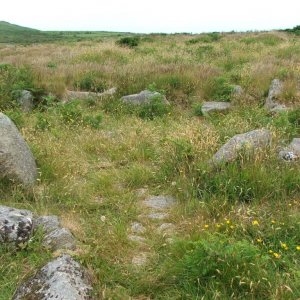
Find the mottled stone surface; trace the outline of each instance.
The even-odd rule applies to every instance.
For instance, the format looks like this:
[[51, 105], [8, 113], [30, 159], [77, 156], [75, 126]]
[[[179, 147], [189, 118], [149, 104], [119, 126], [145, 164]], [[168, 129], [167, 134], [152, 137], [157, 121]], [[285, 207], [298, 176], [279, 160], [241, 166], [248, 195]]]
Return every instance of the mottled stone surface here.
[[68, 255], [64, 255], [57, 258], [50, 262], [45, 266], [34, 276], [18, 288], [12, 300], [48, 300], [52, 299], [59, 300], [88, 300], [92, 299], [91, 292], [92, 289], [91, 284], [85, 271], [80, 264]]
[[290, 144], [284, 149], [279, 152], [279, 157], [284, 160], [287, 161], [294, 161], [299, 159], [300, 157], [300, 138], [294, 138]]
[[169, 217], [169, 214], [167, 213], [151, 213], [147, 215], [148, 218], [154, 220], [161, 220], [165, 219]]
[[166, 96], [164, 96], [158, 92], [153, 92], [148, 90], [144, 90], [138, 94], [135, 94], [124, 96], [120, 99], [125, 103], [137, 105], [147, 104], [151, 102], [151, 100], [157, 97], [160, 97], [165, 104], [169, 104], [169, 103], [165, 97]]
[[106, 96], [110, 96], [114, 95], [117, 91], [117, 88], [114, 87], [114, 88], [109, 89], [101, 93], [92, 92], [84, 91], [66, 91], [66, 92], [64, 96], [64, 101], [66, 102], [74, 100], [84, 100], [94, 98], [100, 98]]
[[74, 250], [76, 247], [76, 241], [74, 237], [71, 232], [67, 229], [61, 227], [59, 220], [57, 216], [44, 216], [36, 219], [35, 224], [36, 227], [41, 226], [45, 232], [43, 243], [44, 246], [54, 251], [63, 249]]
[[21, 108], [24, 112], [31, 112], [34, 106], [34, 98], [31, 92], [27, 90], [21, 90], [19, 91], [15, 91], [14, 93], [16, 97], [16, 99]]
[[239, 154], [241, 150], [245, 151], [248, 154], [252, 153], [254, 154], [256, 150], [260, 150], [270, 145], [272, 136], [270, 131], [265, 129], [258, 129], [260, 130], [255, 130], [242, 134], [236, 135], [229, 140], [226, 144], [222, 146], [219, 150], [213, 157], [211, 161], [212, 163], [217, 165], [221, 163], [231, 162], [237, 159]]
[[37, 169], [35, 161], [31, 151], [15, 125], [7, 116], [0, 112], [0, 177], [6, 177], [12, 180], [17, 181], [25, 185], [30, 185], [34, 183], [37, 177]]
[[285, 111], [289, 110], [288, 109], [284, 104], [280, 104], [277, 102], [279, 97], [283, 90], [283, 86], [282, 82], [278, 79], [273, 79], [275, 80], [272, 80], [269, 90], [268, 96], [265, 103], [265, 107], [269, 112], [274, 113], [279, 113]]
[[146, 207], [157, 210], [161, 210], [168, 209], [175, 205], [176, 201], [173, 197], [169, 196], [153, 196], [147, 199], [143, 202]]
[[204, 102], [201, 108], [203, 114], [206, 114], [220, 112], [227, 112], [231, 108], [231, 104], [228, 102], [220, 102], [210, 101], [208, 102]]
[[242, 96], [244, 93], [244, 91], [242, 87], [238, 85], [234, 85], [233, 88], [232, 95], [238, 97], [238, 96]]
[[147, 230], [146, 229], [142, 224], [137, 222], [133, 222], [131, 225], [131, 232], [134, 233], [143, 233]]
[[11, 242], [17, 245], [23, 244], [27, 242], [31, 236], [33, 231], [33, 215], [31, 211], [25, 210], [21, 210], [12, 208], [5, 206], [0, 206], [0, 243], [9, 243]]

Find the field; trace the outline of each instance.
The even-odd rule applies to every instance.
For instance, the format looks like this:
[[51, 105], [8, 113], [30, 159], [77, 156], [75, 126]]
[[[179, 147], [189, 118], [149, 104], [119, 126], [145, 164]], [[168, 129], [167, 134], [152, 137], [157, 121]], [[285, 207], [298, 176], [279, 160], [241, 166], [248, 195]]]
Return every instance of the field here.
[[[139, 37], [137, 46], [129, 47], [115, 43], [120, 37], [116, 34], [77, 41], [62, 38], [59, 42], [46, 42], [27, 45], [0, 43], [0, 109], [14, 121], [30, 146], [38, 164], [40, 176], [37, 185], [28, 190], [4, 180], [0, 181], [0, 204], [31, 210], [38, 214], [54, 214], [59, 216], [80, 242], [79, 250], [71, 254], [88, 269], [93, 280], [95, 299], [300, 299], [300, 163], [286, 163], [278, 160], [278, 149], [300, 135], [300, 109], [272, 116], [263, 107], [272, 78], [280, 78], [285, 86], [279, 102], [296, 107], [300, 102], [300, 37], [291, 33], [274, 31], [255, 33], [144, 35]], [[0, 246], [0, 300], [10, 299], [19, 284], [49, 260], [52, 254], [44, 250], [41, 244], [41, 236], [37, 235], [27, 248], [13, 253], [9, 247]], [[211, 169], [207, 161], [233, 135], [260, 128], [268, 128], [272, 133], [272, 146], [264, 152], [259, 152], [253, 157], [241, 156], [239, 160], [217, 170]], [[175, 225], [171, 238], [155, 230], [159, 222], [139, 217], [144, 213], [141, 201], [150, 195], [170, 195], [178, 200], [166, 221]], [[119, 101], [121, 96], [139, 92], [147, 88], [164, 93], [171, 104], [168, 108], [152, 105], [142, 108], [127, 107]], [[117, 87], [117, 94], [106, 99], [78, 101], [65, 104], [59, 102], [66, 90], [102, 91], [113, 87]], [[13, 100], [12, 90], [29, 89], [36, 95], [36, 108], [30, 113], [23, 113]], [[201, 103], [210, 100], [230, 101], [234, 106], [231, 112], [208, 117], [201, 115]], [[139, 243], [129, 240], [131, 223], [136, 221], [142, 223], [146, 230], [143, 235], [146, 241]], [[148, 257], [147, 263], [139, 268], [132, 263], [133, 257], [142, 253]], [[246, 94], [241, 97], [231, 97], [232, 87], [236, 84], [242, 86]]]

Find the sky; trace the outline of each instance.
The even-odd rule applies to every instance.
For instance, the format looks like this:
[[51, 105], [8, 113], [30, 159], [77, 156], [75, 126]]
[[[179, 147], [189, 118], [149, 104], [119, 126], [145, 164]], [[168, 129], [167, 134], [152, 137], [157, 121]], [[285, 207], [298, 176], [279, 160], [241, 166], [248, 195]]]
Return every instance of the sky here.
[[0, 20], [28, 27], [44, 30], [88, 30], [134, 32], [141, 33], [164, 32], [168, 33], [181, 32], [187, 32], [196, 33], [218, 31], [230, 31], [265, 30], [291, 28], [300, 24], [300, 0], [190, 0], [150, 0], [146, 1], [140, 0], [44, 0], [3, 0], [0, 9]]

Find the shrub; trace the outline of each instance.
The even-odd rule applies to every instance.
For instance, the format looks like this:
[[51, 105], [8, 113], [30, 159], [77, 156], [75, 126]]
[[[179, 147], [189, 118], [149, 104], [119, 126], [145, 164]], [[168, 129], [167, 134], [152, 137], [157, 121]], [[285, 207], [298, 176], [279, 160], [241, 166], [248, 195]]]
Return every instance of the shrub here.
[[99, 92], [103, 92], [107, 87], [106, 81], [93, 72], [88, 72], [76, 80], [74, 84], [74, 88], [77, 90], [86, 91]]
[[298, 131], [300, 130], [300, 108], [296, 109], [288, 113], [288, 119], [290, 123], [294, 126], [295, 126]]
[[210, 97], [213, 100], [230, 101], [233, 90], [233, 86], [230, 84], [229, 83], [227, 78], [222, 76], [221, 77], [217, 77], [213, 79], [213, 86]]
[[191, 300], [201, 295], [205, 299], [215, 299], [217, 295], [223, 299], [232, 299], [233, 294], [235, 299], [248, 299], [250, 295], [254, 299], [267, 299], [270, 292], [270, 283], [271, 279], [269, 273], [272, 268], [272, 263], [270, 257], [266, 254], [261, 253], [260, 249], [246, 240], [236, 240], [221, 234], [215, 234], [213, 235], [205, 235], [195, 241], [185, 241], [177, 242], [173, 249], [172, 265], [168, 266], [168, 275], [171, 279], [173, 275], [175, 285], [183, 290], [183, 294], [189, 294]]
[[95, 116], [86, 116], [83, 118], [83, 122], [85, 126], [86, 125], [96, 129], [99, 129], [100, 125], [100, 123], [101, 123], [103, 119], [103, 115], [102, 114], [98, 114]]
[[137, 47], [140, 43], [140, 38], [138, 37], [124, 37], [116, 41], [116, 44], [120, 46], [123, 46], [132, 48]]
[[203, 35], [202, 35], [196, 38], [191, 39], [186, 42], [186, 44], [190, 44], [203, 43], [209, 43], [217, 41], [221, 39], [221, 35], [219, 33], [215, 32], [211, 33], [210, 33]]
[[196, 116], [201, 116], [203, 115], [202, 108], [202, 104], [199, 104], [197, 103], [193, 105], [193, 114]]

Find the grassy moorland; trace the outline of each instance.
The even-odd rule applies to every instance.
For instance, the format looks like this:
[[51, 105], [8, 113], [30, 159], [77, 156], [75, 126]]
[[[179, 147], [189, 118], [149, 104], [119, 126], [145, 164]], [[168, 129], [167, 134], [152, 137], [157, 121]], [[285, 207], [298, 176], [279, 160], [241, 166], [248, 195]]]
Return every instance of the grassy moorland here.
[[[96, 299], [300, 299], [300, 172], [299, 163], [283, 163], [277, 159], [278, 147], [288, 143], [300, 134], [300, 110], [275, 116], [268, 115], [263, 106], [272, 79], [280, 77], [285, 87], [279, 102], [291, 105], [299, 105], [300, 55], [300, 37], [286, 32], [265, 32], [261, 33], [190, 35], [153, 35], [141, 36], [136, 47], [125, 47], [116, 43], [118, 37], [111, 36], [102, 41], [67, 42], [9, 46], [0, 44], [0, 109], [13, 119], [29, 144], [36, 158], [40, 174], [38, 182], [30, 191], [2, 180], [0, 184], [0, 204], [32, 210], [39, 214], [55, 214], [60, 216], [65, 227], [69, 228], [80, 242], [80, 247], [73, 255], [87, 268], [92, 276]], [[33, 273], [52, 256], [41, 245], [41, 235], [36, 235], [28, 247], [11, 255], [11, 250], [0, 245], [0, 299], [10, 299], [19, 283]], [[212, 155], [233, 135], [259, 128], [269, 128], [274, 136], [271, 149], [250, 158], [241, 156], [239, 160], [218, 170], [213, 170], [206, 164]], [[138, 217], [144, 212], [139, 204], [145, 196], [162, 194], [174, 196], [179, 201], [167, 220], [176, 225], [172, 244], [155, 231], [153, 222]], [[171, 105], [170, 109], [154, 104], [138, 109], [128, 108], [120, 103], [119, 97], [138, 92], [146, 88], [164, 92]], [[66, 89], [100, 91], [116, 86], [119, 92], [113, 97], [99, 101], [91, 100], [61, 104], [59, 100]], [[206, 100], [232, 101], [234, 108], [229, 114], [206, 117], [199, 114], [201, 103]], [[12, 90], [28, 88], [36, 95], [36, 109], [29, 113], [22, 113], [13, 100]], [[139, 246], [128, 238], [129, 225], [138, 219], [145, 227], [146, 244]], [[139, 251], [149, 252], [149, 260], [145, 266], [138, 268], [130, 262]], [[234, 84], [242, 85], [247, 96], [232, 97], [231, 93]]]

